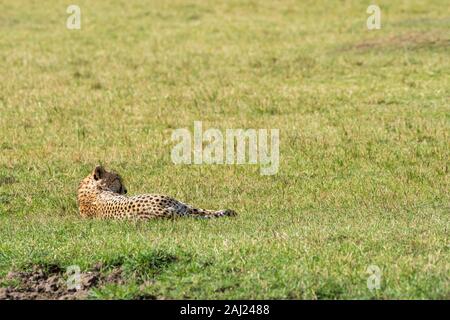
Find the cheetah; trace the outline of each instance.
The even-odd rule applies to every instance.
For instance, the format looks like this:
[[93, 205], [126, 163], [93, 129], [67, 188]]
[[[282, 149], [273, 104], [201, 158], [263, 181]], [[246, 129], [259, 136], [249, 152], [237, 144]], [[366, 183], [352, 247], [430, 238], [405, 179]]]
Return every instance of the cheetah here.
[[82, 217], [91, 217], [107, 219], [132, 220], [137, 220], [157, 218], [171, 218], [187, 216], [201, 218], [209, 218], [227, 216], [236, 216], [236, 212], [232, 210], [220, 210], [218, 211], [199, 209], [183, 203], [165, 195], [153, 194], [148, 194], [132, 196], [126, 196], [127, 190], [123, 184], [121, 176], [114, 172], [107, 171], [101, 166], [96, 166], [94, 170], [80, 183], [77, 196], [79, 212]]

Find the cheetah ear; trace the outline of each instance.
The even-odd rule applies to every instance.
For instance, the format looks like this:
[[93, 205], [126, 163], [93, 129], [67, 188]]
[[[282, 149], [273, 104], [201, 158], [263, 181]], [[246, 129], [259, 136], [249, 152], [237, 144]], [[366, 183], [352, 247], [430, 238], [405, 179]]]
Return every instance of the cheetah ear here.
[[95, 167], [93, 175], [94, 175], [94, 179], [97, 180], [101, 179], [103, 175], [105, 172], [104, 168], [101, 166], [99, 165]]

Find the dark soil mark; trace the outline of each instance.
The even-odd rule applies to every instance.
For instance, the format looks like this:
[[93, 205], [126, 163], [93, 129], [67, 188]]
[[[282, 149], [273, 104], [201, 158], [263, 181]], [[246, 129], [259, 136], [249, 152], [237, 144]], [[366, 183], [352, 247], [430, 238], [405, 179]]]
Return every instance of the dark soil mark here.
[[410, 49], [433, 48], [439, 48], [450, 47], [450, 37], [437, 33], [430, 33], [413, 32], [399, 35], [395, 35], [373, 39], [344, 47], [342, 51], [356, 50], [361, 51], [365, 51], [373, 49], [394, 49], [405, 48]]
[[8, 185], [13, 184], [17, 182], [15, 178], [11, 176], [0, 176], [0, 186], [4, 185]]
[[114, 268], [106, 276], [99, 272], [103, 266], [100, 262], [89, 271], [80, 273], [78, 288], [69, 289], [68, 284], [68, 277], [66, 271], [55, 265], [49, 266], [43, 266], [37, 265], [33, 266], [31, 271], [10, 272], [6, 277], [6, 283], [15, 283], [4, 288], [0, 288], [0, 300], [33, 300], [37, 299], [41, 300], [56, 299], [62, 300], [83, 299], [87, 297], [90, 289], [103, 286], [108, 283], [123, 284], [122, 269], [119, 267]]

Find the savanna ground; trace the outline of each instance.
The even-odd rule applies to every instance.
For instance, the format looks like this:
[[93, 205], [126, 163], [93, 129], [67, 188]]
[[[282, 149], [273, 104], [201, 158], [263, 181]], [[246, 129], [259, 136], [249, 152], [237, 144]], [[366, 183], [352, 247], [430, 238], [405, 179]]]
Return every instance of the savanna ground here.
[[[67, 2], [3, 1], [0, 5], [0, 275], [0, 286], [13, 288], [21, 285], [6, 275], [10, 272], [26, 272], [34, 268], [78, 266], [84, 271], [99, 263], [105, 276], [118, 266], [124, 273], [125, 283], [108, 283], [88, 291], [91, 298], [133, 298], [147, 296], [159, 298], [278, 298], [285, 299], [450, 298], [449, 202], [450, 114], [450, 7], [447, 0], [377, 1], [382, 11], [382, 30], [366, 30], [368, 1], [102, 1], [72, 1], [81, 7], [81, 30], [66, 30]], [[79, 182], [99, 162], [123, 175], [130, 194], [150, 192], [168, 194], [196, 206], [216, 209], [228, 207], [240, 212], [239, 218], [210, 220], [183, 219], [132, 223], [80, 219], [77, 212], [76, 191]], [[171, 132], [177, 128], [193, 128], [193, 121], [203, 121], [204, 128], [280, 128], [280, 166], [277, 175], [261, 177], [258, 165], [174, 165], [171, 160]], [[376, 265], [382, 270], [381, 289], [372, 291], [367, 289], [368, 265]]]

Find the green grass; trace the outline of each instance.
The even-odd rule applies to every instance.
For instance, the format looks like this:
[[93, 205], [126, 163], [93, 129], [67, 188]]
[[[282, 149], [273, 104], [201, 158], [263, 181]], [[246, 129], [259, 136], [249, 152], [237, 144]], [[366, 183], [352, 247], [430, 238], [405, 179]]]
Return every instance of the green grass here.
[[[83, 270], [98, 262], [123, 264], [128, 276], [126, 286], [112, 285], [92, 291], [92, 298], [131, 298], [146, 294], [160, 298], [388, 299], [449, 299], [450, 135], [450, 8], [447, 1], [378, 1], [382, 11], [382, 30], [366, 30], [367, 1], [216, 1], [80, 1], [82, 30], [66, 30], [66, 4], [59, 2], [8, 1], [0, 4], [0, 276], [33, 263], [68, 265], [78, 264]], [[99, 162], [123, 174], [129, 193], [166, 193], [188, 203], [211, 209], [232, 208], [240, 213], [237, 219], [156, 221], [141, 223], [83, 220], [77, 214], [76, 191], [78, 184]], [[175, 128], [192, 127], [194, 121], [203, 121], [203, 128], [280, 128], [280, 170], [275, 176], [261, 176], [257, 165], [174, 165], [171, 160], [171, 133]], [[383, 272], [380, 290], [370, 292], [366, 286], [368, 265], [378, 265]], [[145, 289], [140, 284], [152, 281]]]

